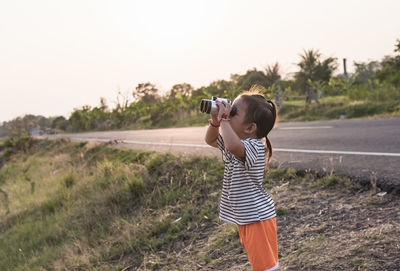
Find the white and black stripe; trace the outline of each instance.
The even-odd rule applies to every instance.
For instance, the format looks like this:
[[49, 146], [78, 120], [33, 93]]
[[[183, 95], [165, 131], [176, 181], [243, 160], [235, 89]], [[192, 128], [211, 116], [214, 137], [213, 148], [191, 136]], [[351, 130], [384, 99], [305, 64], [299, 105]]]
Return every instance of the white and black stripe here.
[[244, 144], [246, 156], [245, 163], [237, 158], [228, 151], [225, 146], [221, 135], [219, 135], [217, 141], [218, 148], [223, 152], [225, 164], [224, 178], [220, 204], [220, 219], [238, 225], [243, 225], [272, 218], [276, 216], [274, 202], [262, 186], [262, 182], [264, 174], [264, 169], [266, 161], [266, 147], [260, 139], [249, 138], [241, 141]]

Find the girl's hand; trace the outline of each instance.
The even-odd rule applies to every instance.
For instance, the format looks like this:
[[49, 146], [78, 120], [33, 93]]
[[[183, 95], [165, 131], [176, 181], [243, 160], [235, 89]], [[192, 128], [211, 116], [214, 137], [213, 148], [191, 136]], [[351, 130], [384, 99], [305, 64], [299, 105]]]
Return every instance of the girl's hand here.
[[232, 107], [231, 104], [227, 103], [224, 101], [220, 102], [222, 101], [215, 100], [217, 107], [218, 105], [219, 111], [217, 116], [218, 120], [218, 124], [221, 120], [222, 119], [227, 119], [229, 118]]
[[220, 120], [218, 119], [218, 115], [212, 114], [210, 114], [211, 118], [212, 125], [213, 123], [215, 126], [219, 126], [220, 124]]

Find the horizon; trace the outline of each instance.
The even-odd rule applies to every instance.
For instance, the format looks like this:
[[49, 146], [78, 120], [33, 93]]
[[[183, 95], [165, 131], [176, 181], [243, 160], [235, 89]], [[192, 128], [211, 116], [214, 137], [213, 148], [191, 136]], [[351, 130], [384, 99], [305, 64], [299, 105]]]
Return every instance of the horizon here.
[[174, 84], [189, 83], [196, 89], [218, 80], [230, 80], [231, 74], [244, 74], [247, 70], [255, 68], [259, 70], [276, 62], [280, 64], [282, 77], [297, 70], [295, 64], [303, 50], [317, 49], [324, 57], [336, 57], [338, 62], [337, 74], [343, 73], [343, 58], [347, 58], [347, 72], [353, 73], [353, 62], [380, 61], [385, 55], [394, 55], [394, 45], [399, 37], [400, 22], [396, 11], [400, 10], [400, 1], [336, 1], [332, 3], [323, 3], [313, 0], [300, 3], [288, 0], [279, 2], [263, 1], [208, 1], [196, 2], [175, 0], [171, 1], [132, 1], [98, 1], [72, 2], [25, 1], [4, 3], [0, 15], [0, 33], [4, 41], [0, 45], [0, 73], [4, 76], [0, 82], [0, 124], [28, 114], [52, 117], [61, 115], [68, 118], [75, 108], [80, 108], [85, 105], [98, 106], [101, 97], [106, 98], [108, 106], [112, 108], [118, 94], [133, 90], [139, 83], [150, 82], [156, 85], [164, 95]]

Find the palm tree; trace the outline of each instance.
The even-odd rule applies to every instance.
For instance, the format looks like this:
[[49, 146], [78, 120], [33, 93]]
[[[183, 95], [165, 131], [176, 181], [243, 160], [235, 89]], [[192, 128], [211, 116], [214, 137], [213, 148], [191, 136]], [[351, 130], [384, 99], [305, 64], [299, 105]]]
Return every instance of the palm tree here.
[[281, 79], [280, 70], [280, 66], [278, 62], [277, 62], [272, 65], [267, 65], [269, 66], [265, 67], [265, 74], [267, 83], [267, 87], [269, 87], [276, 83]]
[[297, 85], [302, 91], [306, 93], [306, 100], [309, 104], [311, 101], [311, 97], [312, 93], [311, 88], [309, 81], [313, 82], [317, 81], [324, 82], [328, 82], [331, 77], [333, 73], [337, 68], [337, 59], [330, 57], [324, 60], [321, 60], [321, 53], [317, 50], [309, 49], [311, 50], [304, 50], [304, 54], [300, 56], [301, 60], [296, 64], [301, 70], [295, 73], [295, 80]]

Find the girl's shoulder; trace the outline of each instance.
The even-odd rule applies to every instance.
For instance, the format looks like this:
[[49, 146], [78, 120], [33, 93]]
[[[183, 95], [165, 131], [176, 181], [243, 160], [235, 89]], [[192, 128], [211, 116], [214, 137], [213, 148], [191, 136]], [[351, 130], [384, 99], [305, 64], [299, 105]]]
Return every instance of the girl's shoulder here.
[[260, 144], [264, 145], [262, 139], [256, 138], [249, 138], [251, 137], [244, 139], [240, 140], [243, 142], [248, 142], [252, 144]]
[[263, 141], [261, 140], [263, 139], [253, 138], [248, 138], [241, 140], [245, 146], [245, 147], [250, 145], [257, 148], [263, 148], [264, 150], [265, 146], [265, 145]]

